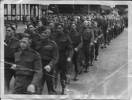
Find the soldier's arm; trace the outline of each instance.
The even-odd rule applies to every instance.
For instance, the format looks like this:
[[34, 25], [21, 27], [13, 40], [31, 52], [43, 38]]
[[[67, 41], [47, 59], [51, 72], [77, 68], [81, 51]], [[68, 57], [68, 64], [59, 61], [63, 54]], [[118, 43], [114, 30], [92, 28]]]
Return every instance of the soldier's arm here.
[[81, 40], [78, 46], [77, 47], [78, 51], [81, 47], [82, 49], [83, 44], [83, 40], [82, 36], [80, 36]]
[[98, 34], [98, 38], [101, 38], [103, 35], [103, 33], [100, 27]]
[[54, 49], [52, 53], [53, 54], [53, 58], [52, 59], [49, 63], [49, 64], [51, 67], [52, 69], [58, 61], [59, 57], [59, 52], [57, 44], [54, 42], [53, 45], [54, 43], [53, 47], [54, 45]]
[[68, 40], [69, 42], [68, 49], [68, 53], [69, 53], [68, 57], [72, 58], [73, 54], [73, 50], [72, 41], [69, 35], [67, 35]]
[[41, 58], [39, 54], [38, 53], [34, 56], [35, 58], [33, 64], [34, 62], [34, 74], [33, 79], [31, 83], [32, 84], [36, 85], [40, 80], [42, 77], [42, 67]]
[[96, 43], [98, 39], [98, 32], [100, 31], [96, 30], [95, 29], [94, 34], [95, 38], [94, 36], [94, 42]]
[[94, 31], [92, 29], [91, 34], [91, 43], [94, 43]]

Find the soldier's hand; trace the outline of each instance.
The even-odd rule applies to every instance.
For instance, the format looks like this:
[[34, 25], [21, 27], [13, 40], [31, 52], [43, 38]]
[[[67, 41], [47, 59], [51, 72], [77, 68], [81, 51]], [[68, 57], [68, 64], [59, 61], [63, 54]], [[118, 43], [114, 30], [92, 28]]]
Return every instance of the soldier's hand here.
[[16, 64], [13, 64], [11, 67], [11, 69], [15, 70], [16, 68]]
[[4, 42], [4, 45], [7, 46], [7, 43]]
[[93, 45], [93, 43], [90, 43], [90, 45]]
[[78, 48], [73, 49], [77, 52], [78, 50]]
[[94, 42], [95, 43], [97, 43], [96, 39]]
[[35, 86], [32, 84], [30, 84], [27, 88], [27, 92], [34, 93], [35, 93]]
[[51, 69], [50, 65], [47, 65], [43, 68], [48, 72], [52, 71], [51, 70]]
[[67, 59], [68, 62], [71, 62], [71, 58], [69, 56]]

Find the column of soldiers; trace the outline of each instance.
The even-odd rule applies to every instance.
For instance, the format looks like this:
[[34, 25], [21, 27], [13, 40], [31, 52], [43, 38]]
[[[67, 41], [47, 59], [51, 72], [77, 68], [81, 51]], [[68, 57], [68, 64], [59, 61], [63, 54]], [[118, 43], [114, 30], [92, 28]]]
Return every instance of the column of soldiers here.
[[72, 68], [74, 68], [73, 73], [75, 73], [73, 80], [76, 81], [78, 80], [78, 75], [82, 72], [88, 72], [90, 67], [93, 66], [94, 61], [98, 60], [99, 51], [100, 47], [105, 48], [110, 44], [111, 40], [117, 37], [123, 30], [127, 25], [124, 19], [125, 18], [121, 16], [115, 17], [116, 16], [111, 17], [110, 15], [95, 15], [91, 15], [79, 16], [54, 16], [49, 19], [43, 17], [41, 20], [37, 21], [37, 25], [35, 25], [31, 22], [27, 24], [27, 29], [22, 33], [16, 33], [17, 27], [14, 23], [6, 26], [6, 35], [4, 43], [5, 56], [5, 76], [4, 74], [5, 80], [5, 91], [9, 91], [11, 78], [14, 76], [15, 79], [13, 93], [16, 94], [42, 94], [43, 92], [44, 83], [46, 82], [48, 90], [48, 94], [57, 94], [55, 88], [57, 88], [58, 76], [60, 76], [60, 81], [62, 89], [60, 94], [64, 94], [66, 86], [69, 82], [68, 81], [70, 77], [70, 73]]

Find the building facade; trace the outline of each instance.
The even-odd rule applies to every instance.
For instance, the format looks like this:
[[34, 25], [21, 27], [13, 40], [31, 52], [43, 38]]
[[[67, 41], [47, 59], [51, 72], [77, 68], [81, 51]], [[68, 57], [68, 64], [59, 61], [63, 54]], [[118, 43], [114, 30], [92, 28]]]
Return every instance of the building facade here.
[[32, 18], [30, 17], [36, 16], [40, 18], [42, 16], [42, 12], [43, 13], [41, 8], [43, 7], [40, 5], [26, 4], [5, 4], [4, 7], [4, 19], [7, 21], [17, 20], [18, 21], [22, 21], [25, 16], [26, 16], [26, 20], [30, 20]]

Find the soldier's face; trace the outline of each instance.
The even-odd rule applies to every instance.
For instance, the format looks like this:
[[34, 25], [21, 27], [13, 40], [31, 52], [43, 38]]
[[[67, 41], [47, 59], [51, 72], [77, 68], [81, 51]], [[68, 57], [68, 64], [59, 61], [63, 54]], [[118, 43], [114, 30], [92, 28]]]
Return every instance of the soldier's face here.
[[44, 39], [48, 39], [51, 33], [52, 32], [48, 29], [44, 31], [41, 33], [42, 38]]
[[40, 20], [38, 23], [38, 26], [43, 26], [42, 22]]
[[14, 23], [12, 26], [16, 31], [17, 27]]
[[88, 23], [85, 23], [83, 24], [85, 28], [86, 27], [88, 26]]
[[9, 26], [6, 30], [6, 36], [12, 36], [13, 35], [13, 31]]
[[71, 27], [74, 29], [76, 29], [76, 25], [74, 24], [73, 23]]
[[54, 27], [54, 23], [50, 23], [49, 26], [52, 30]]
[[29, 30], [33, 31], [34, 30], [34, 26], [32, 25], [30, 25], [29, 28]]
[[63, 30], [62, 26], [60, 24], [57, 28], [58, 33], [59, 32], [62, 32]]
[[29, 45], [28, 46], [29, 42], [29, 39], [27, 38], [23, 38], [20, 42], [20, 48], [23, 50], [27, 49]]

